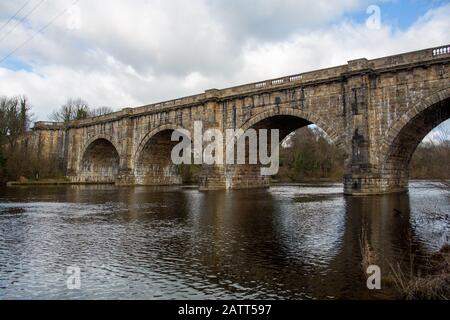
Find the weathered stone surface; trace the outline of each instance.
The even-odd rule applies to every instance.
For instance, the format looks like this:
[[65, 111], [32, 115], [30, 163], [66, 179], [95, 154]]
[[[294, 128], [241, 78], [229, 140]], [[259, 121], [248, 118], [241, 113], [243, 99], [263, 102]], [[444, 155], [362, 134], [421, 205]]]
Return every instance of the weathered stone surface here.
[[[361, 59], [351, 61], [346, 65], [224, 89], [211, 89], [202, 94], [136, 108], [126, 108], [121, 111], [103, 116], [72, 122], [67, 125], [39, 122], [35, 126], [30, 145], [38, 152], [45, 154], [56, 154], [65, 168], [68, 176], [74, 181], [115, 182], [119, 184], [177, 184], [181, 182], [177, 168], [170, 163], [170, 150], [174, 144], [170, 139], [171, 130], [183, 128], [192, 132], [195, 120], [203, 121], [204, 130], [211, 128], [225, 129], [280, 128], [282, 138], [294, 130], [312, 123], [322, 128], [347, 156], [344, 186], [346, 194], [371, 194], [403, 191], [407, 189], [409, 160], [418, 144], [429, 131], [450, 116], [450, 46], [440, 47], [371, 60]], [[269, 185], [269, 179], [260, 176], [258, 165], [219, 165], [211, 166], [203, 165], [200, 188], [207, 189], [263, 187]]]

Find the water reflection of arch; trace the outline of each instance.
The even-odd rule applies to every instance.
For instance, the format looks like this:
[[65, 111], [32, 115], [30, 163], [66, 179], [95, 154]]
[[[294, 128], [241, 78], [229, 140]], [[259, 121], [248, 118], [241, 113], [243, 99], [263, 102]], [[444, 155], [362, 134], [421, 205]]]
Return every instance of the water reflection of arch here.
[[366, 242], [371, 249], [372, 263], [380, 266], [383, 275], [387, 276], [393, 266], [407, 262], [409, 258], [410, 246], [414, 241], [414, 234], [408, 232], [412, 230], [410, 222], [410, 203], [409, 194], [389, 194], [377, 196], [361, 197], [345, 197], [346, 219], [345, 227], [340, 248], [330, 264], [325, 280], [330, 285], [326, 289], [330, 294], [340, 292], [339, 298], [370, 298], [383, 297], [383, 292], [392, 292], [393, 287], [389, 287], [380, 292], [368, 290], [366, 286], [366, 278], [363, 270], [362, 259]]
[[450, 212], [450, 194], [446, 189], [442, 189], [438, 184], [427, 181], [415, 181], [409, 185], [411, 194], [410, 201], [413, 212], [411, 214], [411, 223], [414, 234], [415, 242], [419, 244], [424, 254], [432, 254], [440, 250], [444, 244], [449, 242], [450, 238], [450, 226], [449, 222]]
[[[318, 234], [314, 228], [308, 230], [310, 237], [304, 237], [302, 232], [293, 232], [297, 225], [291, 225], [291, 220], [284, 218], [286, 206], [281, 203], [290, 201], [285, 199], [281, 199], [270, 190], [260, 189], [256, 190], [224, 191], [210, 192], [205, 194], [203, 211], [199, 215], [191, 218], [199, 220], [198, 224], [202, 232], [199, 236], [192, 236], [188, 252], [194, 252], [195, 260], [202, 264], [192, 272], [194, 277], [201, 273], [206, 281], [233, 291], [236, 287], [244, 288], [247, 293], [252, 291], [252, 287], [257, 286], [259, 294], [264, 297], [296, 296], [302, 298], [312, 297], [320, 291], [319, 287], [323, 285], [320, 280], [323, 276], [323, 270], [315, 268], [314, 253], [319, 256], [324, 253], [315, 251], [321, 244], [314, 244], [314, 236], [321, 237], [324, 233]], [[332, 217], [323, 229], [324, 232], [336, 222], [336, 217]], [[333, 230], [326, 236], [339, 238], [340, 233]], [[337, 214], [340, 220], [343, 221], [343, 214]], [[289, 214], [296, 215], [293, 209]], [[228, 284], [224, 284], [222, 280], [226, 280]], [[318, 218], [315, 222], [320, 223]]]
[[300, 192], [293, 192], [288, 195], [281, 193], [281, 196], [287, 198], [286, 201], [276, 201], [276, 211], [282, 214], [276, 215], [277, 231], [277, 236], [279, 240], [281, 250], [293, 260], [296, 260], [306, 265], [317, 266], [317, 268], [326, 267], [327, 262], [333, 258], [339, 247], [343, 235], [345, 224], [345, 218], [344, 201], [342, 195], [333, 193], [320, 195], [315, 193], [310, 197]]
[[[197, 259], [203, 267], [199, 268], [208, 282], [218, 285], [239, 296], [239, 288], [245, 291], [247, 296], [252, 287], [260, 285], [270, 279], [291, 274], [278, 269], [274, 268], [283, 258], [278, 245], [272, 241], [275, 226], [272, 222], [274, 218], [273, 201], [269, 191], [264, 189], [257, 190], [219, 191], [205, 193], [205, 201], [206, 207], [197, 218], [201, 220], [200, 225], [206, 224], [210, 229], [203, 227], [204, 239], [197, 239], [191, 246], [195, 246], [201, 243], [201, 254], [199, 251]], [[283, 281], [281, 283], [290, 283], [295, 286], [293, 282]], [[286, 263], [287, 268], [293, 266]], [[274, 284], [266, 284], [267, 287]], [[283, 268], [282, 264], [278, 265]]]

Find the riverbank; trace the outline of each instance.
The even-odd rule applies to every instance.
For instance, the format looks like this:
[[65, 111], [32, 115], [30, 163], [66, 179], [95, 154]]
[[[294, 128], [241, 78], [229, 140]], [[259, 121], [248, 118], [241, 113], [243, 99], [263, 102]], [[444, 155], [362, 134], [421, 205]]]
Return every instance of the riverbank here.
[[433, 299], [442, 300], [442, 299], [446, 300], [450, 299], [450, 244], [445, 244], [440, 251], [428, 257], [424, 268], [423, 268], [416, 274], [412, 269], [408, 275], [401, 271], [393, 268], [394, 281], [403, 299], [410, 300], [428, 300]]
[[273, 179], [270, 181], [274, 184], [283, 185], [293, 185], [307, 183], [342, 183], [342, 179], [319, 178], [318, 178], [311, 178], [307, 179], [302, 179], [294, 181], [290, 180], [277, 179]]
[[[34, 180], [22, 178], [17, 181], [1, 182], [0, 186], [12, 187], [17, 186], [37, 186], [60, 185], [113, 185], [114, 183], [83, 182], [73, 182], [64, 176], [60, 178]], [[322, 178], [314, 179], [304, 179], [297, 181], [287, 181], [279, 180], [275, 179], [271, 180], [271, 186], [294, 186], [304, 184], [329, 184], [342, 183], [343, 180]], [[442, 188], [447, 189], [450, 185], [450, 181], [436, 180], [418, 180], [410, 180], [410, 182], [421, 182], [426, 181], [442, 185]], [[193, 189], [198, 188], [198, 185], [191, 183], [185, 183], [181, 185], [184, 188], [191, 188]]]
[[113, 184], [111, 183], [87, 183], [85, 182], [81, 183], [73, 182], [66, 178], [61, 178], [59, 179], [53, 179], [31, 180], [27, 180], [27, 179], [16, 181], [10, 181], [6, 183], [7, 188], [8, 187], [19, 186], [37, 186], [58, 185], [79, 185], [100, 184]]

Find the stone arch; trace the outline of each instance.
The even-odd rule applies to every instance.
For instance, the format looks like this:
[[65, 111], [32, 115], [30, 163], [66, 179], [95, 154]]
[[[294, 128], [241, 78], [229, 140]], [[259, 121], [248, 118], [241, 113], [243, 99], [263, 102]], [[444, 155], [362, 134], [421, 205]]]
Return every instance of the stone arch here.
[[[325, 121], [315, 114], [296, 109], [285, 107], [273, 108], [261, 112], [255, 115], [244, 123], [237, 129], [242, 129], [241, 134], [250, 128], [259, 129], [279, 129], [280, 142], [291, 133], [298, 129], [309, 125], [314, 124], [321, 128], [332, 142], [336, 144], [340, 151], [345, 155], [346, 153], [345, 144], [335, 130], [328, 125]], [[247, 141], [245, 141], [246, 145], [246, 164], [234, 165], [227, 166], [225, 172], [227, 188], [240, 188], [263, 187], [269, 186], [270, 182], [270, 177], [261, 175], [261, 164], [250, 164], [248, 158], [250, 153], [248, 147]], [[228, 147], [240, 138], [239, 134], [235, 140], [226, 142]]]
[[385, 180], [385, 185], [393, 191], [401, 191], [406, 190], [408, 184], [409, 172], [409, 163], [416, 148], [427, 134], [433, 129], [446, 120], [450, 119], [450, 88], [446, 88], [435, 93], [420, 101], [400, 118], [395, 123], [388, 131], [383, 141], [381, 149], [381, 173]]
[[142, 151], [149, 140], [154, 136], [163, 131], [168, 130], [174, 131], [175, 130], [180, 128], [179, 126], [172, 124], [167, 124], [159, 126], [148, 133], [146, 134], [139, 144], [134, 155], [133, 159], [133, 163], [135, 163], [138, 157], [142, 152]]
[[114, 183], [119, 173], [120, 167], [120, 161], [121, 161], [117, 145], [113, 143], [111, 137], [103, 135], [97, 135], [87, 141], [82, 149], [81, 156], [79, 160], [78, 170], [80, 179], [83, 182], [100, 183]]
[[313, 113], [303, 111], [299, 109], [287, 108], [280, 107], [280, 110], [273, 109], [267, 110], [259, 113], [254, 116], [241, 125], [240, 129], [246, 130], [253, 127], [258, 123], [264, 120], [279, 116], [289, 116], [297, 118], [306, 121], [305, 125], [315, 124], [327, 134], [328, 138], [340, 148], [344, 152], [346, 152], [343, 141], [340, 135], [324, 121], [320, 117]]
[[178, 167], [172, 163], [170, 155], [172, 149], [178, 142], [171, 141], [171, 133], [181, 127], [173, 124], [167, 124], [158, 127], [149, 132], [141, 141], [133, 157], [133, 168], [136, 185], [175, 185], [183, 183]]
[[88, 139], [82, 146], [80, 154], [80, 159], [78, 160], [81, 160], [88, 147], [95, 141], [101, 139], [106, 140], [113, 145], [117, 152], [120, 154], [119, 151], [120, 149], [116, 142], [114, 140], [112, 136], [103, 134], [98, 134]]

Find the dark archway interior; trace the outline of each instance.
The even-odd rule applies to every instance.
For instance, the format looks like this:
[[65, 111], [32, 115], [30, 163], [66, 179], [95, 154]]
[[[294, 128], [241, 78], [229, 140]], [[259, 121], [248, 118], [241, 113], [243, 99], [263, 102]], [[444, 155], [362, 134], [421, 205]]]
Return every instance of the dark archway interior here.
[[144, 147], [138, 156], [135, 166], [135, 171], [136, 183], [140, 185], [173, 185], [182, 184], [182, 178], [180, 172], [180, 166], [173, 164], [171, 157], [172, 150], [180, 141], [171, 141], [171, 137], [173, 130], [167, 129], [156, 134], [148, 140]]
[[[250, 155], [248, 139], [245, 137], [245, 164], [228, 166], [226, 176], [231, 180], [227, 182], [237, 188], [242, 187], [242, 188], [268, 186], [270, 182], [271, 176], [261, 176], [261, 165], [259, 160], [257, 164], [249, 164], [249, 155]], [[280, 143], [288, 136], [296, 130], [312, 124], [311, 122], [295, 116], [287, 115], [276, 115], [262, 120], [253, 125], [250, 129], [255, 129], [257, 133], [261, 129], [267, 129], [268, 141], [268, 148], [267, 153], [270, 157], [271, 136], [270, 129], [279, 129], [279, 141]], [[237, 162], [237, 147], [235, 143], [235, 165]], [[258, 150], [255, 151], [259, 154], [259, 141], [258, 144]]]
[[383, 166], [383, 174], [393, 181], [400, 189], [407, 187], [409, 176], [409, 164], [416, 148], [429, 133], [443, 122], [450, 119], [450, 97], [429, 107], [408, 122], [402, 129], [389, 148], [386, 159]]
[[86, 182], [114, 183], [119, 172], [120, 162], [120, 158], [116, 149], [112, 143], [105, 139], [98, 139], [91, 143], [86, 150], [81, 161], [81, 175], [84, 177]]
[[[258, 130], [263, 129], [267, 129], [268, 145], [268, 154], [270, 154], [271, 133], [270, 130], [275, 129], [279, 129], [279, 144], [287, 137], [292, 133], [299, 129], [312, 124], [312, 123], [304, 119], [298, 117], [286, 115], [277, 115], [261, 120], [246, 130], [251, 129], [255, 129], [259, 141], [259, 137]], [[249, 151], [249, 141], [246, 135], [240, 139], [245, 139], [245, 145], [246, 163], [250, 163], [248, 161], [250, 152]], [[237, 156], [237, 145], [235, 142], [235, 150], [234, 154], [236, 160]], [[259, 148], [259, 143], [258, 144], [258, 150]]]
[[278, 116], [273, 116], [262, 120], [251, 127], [254, 129], [279, 129], [280, 142], [284, 140], [288, 135], [296, 130], [309, 125], [314, 124], [306, 120], [295, 116], [283, 115], [276, 115]]

